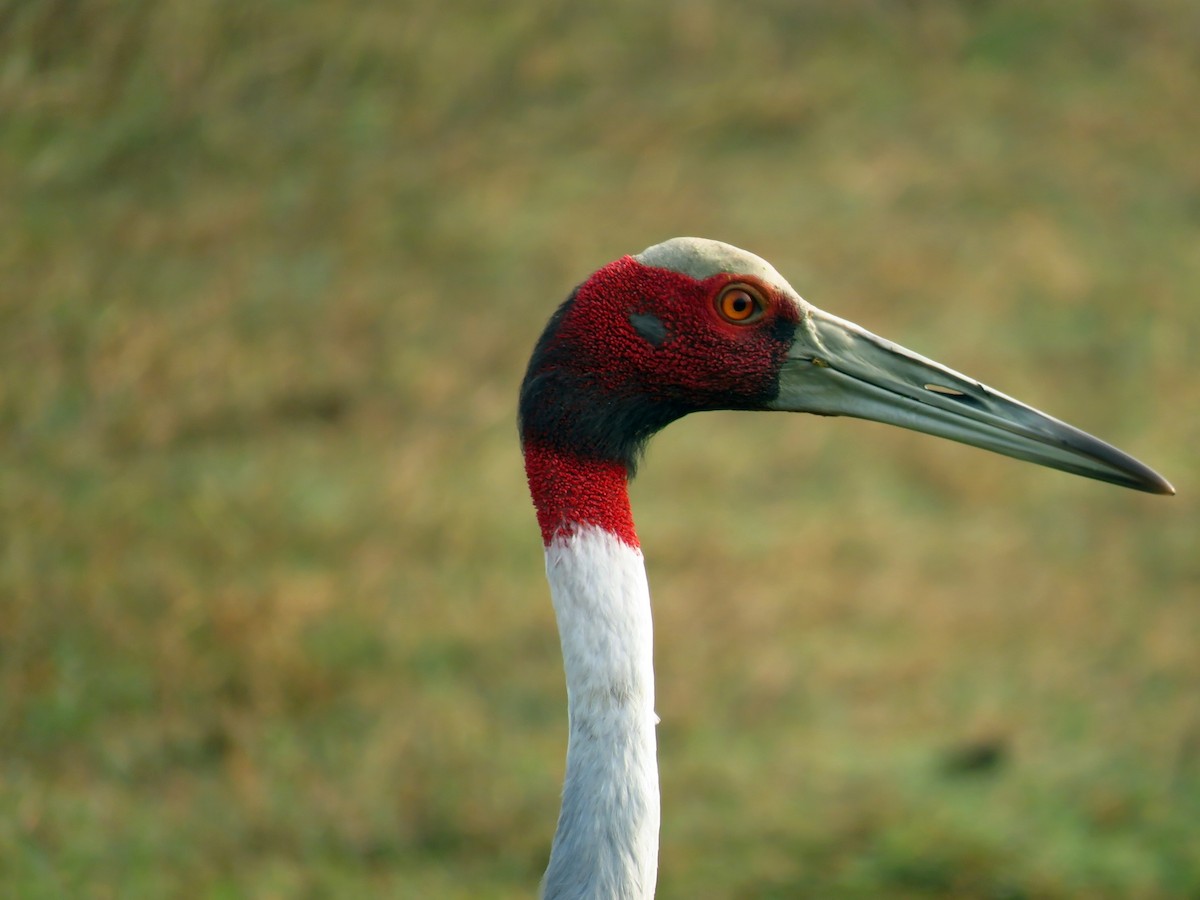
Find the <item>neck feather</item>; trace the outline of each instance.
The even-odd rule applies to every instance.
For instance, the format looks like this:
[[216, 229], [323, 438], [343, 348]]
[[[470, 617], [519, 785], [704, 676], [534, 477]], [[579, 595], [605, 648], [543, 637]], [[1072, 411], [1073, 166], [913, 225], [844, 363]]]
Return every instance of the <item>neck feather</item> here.
[[569, 738], [562, 806], [542, 892], [545, 898], [652, 898], [656, 881], [659, 822], [659, 795], [656, 749], [650, 601], [642, 554], [625, 539], [593, 524], [559, 530], [546, 547], [547, 572], [561, 640], [569, 704]]

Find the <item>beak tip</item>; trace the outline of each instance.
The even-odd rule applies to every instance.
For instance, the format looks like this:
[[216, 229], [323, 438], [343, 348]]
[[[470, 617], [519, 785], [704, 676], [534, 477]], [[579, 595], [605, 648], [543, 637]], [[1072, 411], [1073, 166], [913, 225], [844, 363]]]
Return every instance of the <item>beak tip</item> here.
[[1144, 474], [1136, 486], [1138, 489], [1150, 494], [1166, 496], [1172, 496], [1176, 495], [1176, 490], [1172, 484], [1156, 472], [1150, 470]]

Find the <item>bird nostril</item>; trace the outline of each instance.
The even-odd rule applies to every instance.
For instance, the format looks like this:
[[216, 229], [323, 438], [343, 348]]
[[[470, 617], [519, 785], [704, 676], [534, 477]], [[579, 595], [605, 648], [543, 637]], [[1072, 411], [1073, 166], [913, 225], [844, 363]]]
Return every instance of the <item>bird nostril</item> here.
[[927, 383], [922, 386], [929, 391], [955, 401], [961, 404], [978, 409], [985, 409], [986, 405], [981, 397], [973, 395], [958, 389], [934, 383]]
[[951, 397], [960, 398], [967, 398], [966, 394], [959, 390], [941, 385], [930, 383], [922, 385], [928, 391]]

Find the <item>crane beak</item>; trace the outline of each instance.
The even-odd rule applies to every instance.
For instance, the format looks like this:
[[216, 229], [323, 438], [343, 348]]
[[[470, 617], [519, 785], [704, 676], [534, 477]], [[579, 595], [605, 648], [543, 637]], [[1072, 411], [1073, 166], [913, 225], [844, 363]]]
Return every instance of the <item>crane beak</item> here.
[[835, 416], [842, 415], [882, 422], [968, 444], [1008, 456], [1150, 493], [1175, 494], [1173, 486], [1150, 467], [1108, 444], [944, 366], [876, 336], [847, 321], [805, 304], [803, 317], [779, 378], [779, 393], [770, 408]]

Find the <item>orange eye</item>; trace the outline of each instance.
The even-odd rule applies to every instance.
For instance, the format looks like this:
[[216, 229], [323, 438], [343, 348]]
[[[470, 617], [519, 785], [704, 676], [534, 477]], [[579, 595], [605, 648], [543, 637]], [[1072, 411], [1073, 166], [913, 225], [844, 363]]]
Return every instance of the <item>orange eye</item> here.
[[719, 314], [728, 321], [735, 324], [748, 324], [763, 315], [764, 303], [757, 293], [743, 285], [730, 285], [718, 296], [716, 304]]

